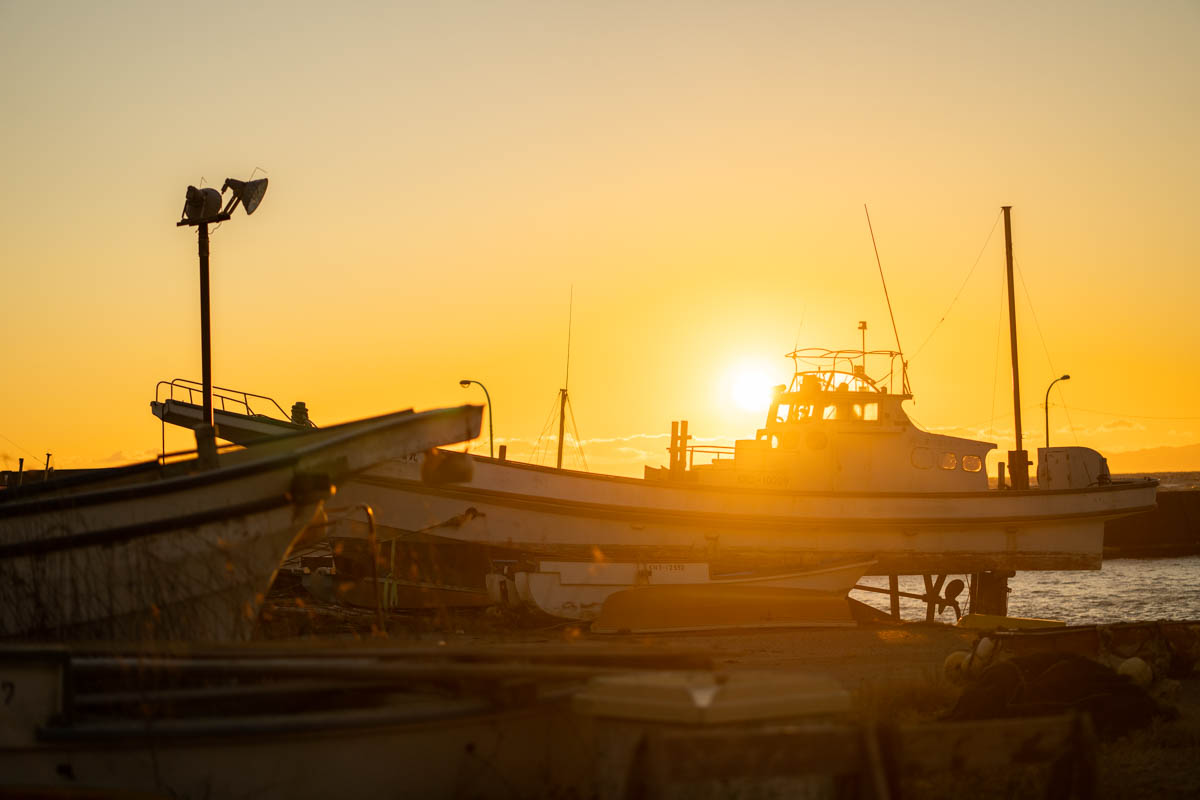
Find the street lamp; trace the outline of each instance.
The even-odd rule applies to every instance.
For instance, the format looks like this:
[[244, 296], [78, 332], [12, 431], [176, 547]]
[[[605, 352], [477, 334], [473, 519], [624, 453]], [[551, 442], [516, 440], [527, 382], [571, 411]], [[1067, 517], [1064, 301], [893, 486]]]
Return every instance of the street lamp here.
[[[216, 433], [213, 422], [210, 340], [209, 241], [208, 224], [229, 221], [233, 212], [240, 203], [249, 215], [258, 208], [267, 190], [268, 178], [243, 182], [235, 179], [227, 179], [219, 193], [216, 189], [188, 186], [182, 217], [176, 226], [197, 226], [200, 269], [201, 332], [203, 400], [202, 420], [195, 430], [198, 455], [202, 464], [208, 467], [216, 467]], [[232, 190], [233, 194], [222, 210], [222, 195], [226, 190]]]
[[459, 381], [461, 387], [467, 388], [472, 384], [479, 385], [484, 392], [487, 400], [489, 425], [489, 456], [494, 458], [494, 431], [492, 417], [492, 403], [487, 389], [481, 382], [469, 379], [463, 379]]
[[1048, 406], [1048, 401], [1050, 390], [1057, 382], [1070, 379], [1070, 374], [1064, 374], [1050, 383], [1046, 391], [1044, 408], [1045, 410], [1046, 442], [1046, 448], [1048, 449], [1050, 445], [1049, 440]]

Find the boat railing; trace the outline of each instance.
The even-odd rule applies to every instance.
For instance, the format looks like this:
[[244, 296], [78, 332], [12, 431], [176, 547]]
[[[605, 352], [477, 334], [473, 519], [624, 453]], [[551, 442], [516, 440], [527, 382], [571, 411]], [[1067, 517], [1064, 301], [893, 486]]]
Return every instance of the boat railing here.
[[[883, 393], [912, 395], [907, 373], [907, 362], [900, 351], [846, 349], [834, 350], [822, 348], [804, 348], [795, 350], [786, 356], [794, 361], [794, 376], [790, 386], [793, 391], [799, 389], [801, 376], [808, 374], [827, 373], [840, 373], [863, 381]], [[868, 370], [879, 377], [872, 378], [868, 375]], [[885, 374], [880, 365], [887, 365]]]
[[[198, 451], [194, 448], [169, 452], [161, 452], [155, 457], [161, 466], [166, 466], [169, 464], [196, 459], [198, 455]], [[220, 453], [244, 449], [244, 446], [234, 443], [226, 443], [217, 445], [217, 451]]]
[[688, 468], [690, 469], [694, 463], [694, 459], [697, 454], [712, 456], [711, 461], [716, 462], [726, 458], [732, 459], [734, 455], [735, 449], [733, 446], [709, 445], [696, 445], [687, 447], [688, 457]]
[[[251, 417], [268, 417], [293, 422], [292, 416], [281, 407], [273, 398], [248, 392], [222, 387], [214, 386], [212, 395], [214, 408]], [[156, 401], [160, 402], [169, 399], [200, 406], [203, 398], [203, 384], [192, 380], [177, 378], [170, 381], [159, 381], [156, 387]], [[278, 416], [269, 413], [272, 406], [278, 412]], [[311, 421], [307, 421], [310, 427], [315, 427]], [[252, 400], [257, 405], [258, 411], [252, 404]], [[262, 409], [266, 409], [268, 413], [262, 413]]]

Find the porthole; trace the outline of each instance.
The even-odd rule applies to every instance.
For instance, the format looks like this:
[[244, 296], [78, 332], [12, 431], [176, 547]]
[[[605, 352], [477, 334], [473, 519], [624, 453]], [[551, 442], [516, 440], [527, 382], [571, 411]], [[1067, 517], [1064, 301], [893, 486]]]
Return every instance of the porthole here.
[[933, 467], [933, 454], [928, 448], [920, 447], [916, 447], [912, 450], [911, 457], [911, 462], [913, 466], [919, 469], [929, 469]]
[[955, 454], [947, 452], [941, 454], [939, 458], [939, 467], [944, 470], [954, 470], [957, 466], [957, 458]]
[[964, 455], [961, 460], [962, 468], [965, 471], [974, 473], [982, 471], [983, 464], [982, 459], [976, 455]]

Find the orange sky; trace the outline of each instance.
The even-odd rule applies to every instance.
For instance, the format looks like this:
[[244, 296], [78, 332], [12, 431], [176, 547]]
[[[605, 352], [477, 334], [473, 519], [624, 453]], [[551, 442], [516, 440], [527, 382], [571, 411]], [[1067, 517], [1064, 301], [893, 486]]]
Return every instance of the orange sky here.
[[[1200, 279], [1193, 241], [1200, 179], [1200, 12], [1194, 3], [792, 3], [510, 3], [213, 5], [185, 13], [154, 3], [0, 3], [0, 166], [6, 188], [0, 199], [0, 334], [5, 344], [0, 386], [0, 467], [53, 452], [58, 467], [107, 464], [157, 453], [160, 428], [147, 409], [158, 379], [199, 376], [195, 232], [175, 228], [187, 184], [267, 172], [272, 184], [261, 210], [223, 225], [212, 236], [215, 382], [308, 404], [317, 423], [482, 399], [458, 379], [483, 380], [494, 398], [497, 435], [519, 459], [531, 453], [563, 379], [569, 292], [575, 286], [571, 393], [590, 468], [631, 474], [663, 461], [670, 420], [688, 418], [694, 434], [728, 443], [760, 426], [762, 414], [733, 407], [728, 376], [749, 367], [786, 381], [792, 346], [856, 346], [858, 319], [869, 320], [869, 346], [893, 344], [862, 205], [869, 204], [917, 400], [910, 413], [927, 428], [1011, 443], [1011, 399], [1005, 339], [997, 343], [1004, 254], [998, 206], [1012, 204], [1017, 259], [1029, 296], [1018, 286], [1026, 431], [1036, 446], [1043, 436], [1041, 396], [1053, 375], [1072, 373], [1051, 408], [1055, 439], [1111, 452], [1200, 442]], [[937, 324], [982, 251], [978, 266], [942, 324]], [[188, 444], [182, 431], [168, 435], [171, 450]]]

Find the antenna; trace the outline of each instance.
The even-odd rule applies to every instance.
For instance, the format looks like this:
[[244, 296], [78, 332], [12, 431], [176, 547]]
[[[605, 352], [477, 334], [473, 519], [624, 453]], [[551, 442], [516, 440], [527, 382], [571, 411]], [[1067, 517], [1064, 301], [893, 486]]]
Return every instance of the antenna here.
[[904, 363], [903, 354], [903, 349], [900, 342], [892, 308], [880, 259], [867, 205], [864, 203], [864, 210], [867, 219], [875, 255], [887, 303], [898, 351], [900, 352], [902, 364]]
[[573, 315], [573, 283], [570, 287], [569, 302], [568, 333], [566, 361], [566, 369], [564, 381], [564, 392], [569, 385], [569, 372]]
[[571, 284], [570, 290], [566, 368], [563, 387], [560, 391], [559, 428], [557, 447], [557, 456], [556, 469], [562, 469], [564, 437], [565, 433], [565, 418], [568, 401], [569, 369], [570, 357], [571, 332], [573, 317], [573, 284]]

